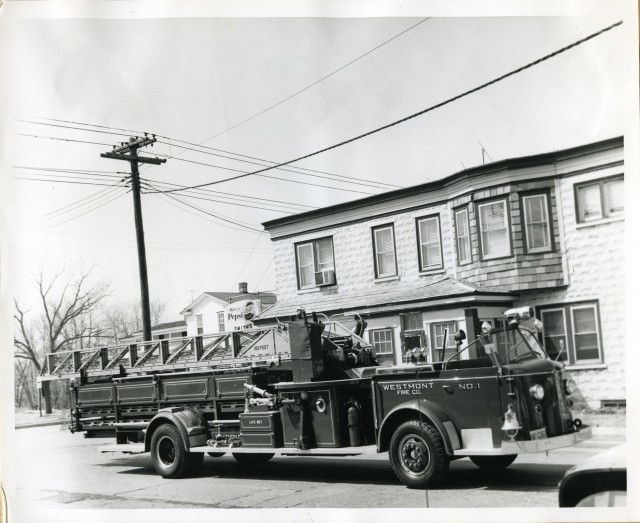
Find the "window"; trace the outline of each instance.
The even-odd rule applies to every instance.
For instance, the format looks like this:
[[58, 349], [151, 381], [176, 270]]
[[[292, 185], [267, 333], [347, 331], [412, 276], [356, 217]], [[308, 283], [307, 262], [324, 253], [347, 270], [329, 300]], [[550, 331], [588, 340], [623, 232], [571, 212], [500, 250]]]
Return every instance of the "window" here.
[[593, 302], [541, 307], [539, 316], [543, 324], [543, 345], [550, 358], [573, 365], [597, 363], [602, 363], [603, 359], [599, 321], [598, 302]]
[[507, 210], [507, 204], [506, 200], [491, 202], [478, 205], [481, 241], [482, 255], [483, 259], [489, 259], [511, 255], [510, 237]]
[[472, 261], [471, 250], [468, 215], [468, 209], [462, 209], [455, 212], [455, 223], [456, 239], [458, 262], [461, 265]]
[[596, 220], [622, 215], [624, 211], [624, 185], [623, 176], [577, 185], [575, 186], [576, 198], [577, 219], [578, 223], [584, 223]]
[[441, 241], [439, 216], [417, 219], [419, 260], [420, 270], [424, 271], [442, 268], [442, 262]]
[[313, 288], [320, 285], [330, 285], [335, 284], [335, 272], [333, 246], [333, 239], [329, 237], [298, 244], [296, 246], [296, 257], [298, 281], [298, 288], [301, 289]]
[[395, 244], [394, 229], [393, 225], [387, 225], [378, 227], [372, 229], [375, 273], [376, 278], [388, 277], [397, 275], [397, 269], [395, 249]]
[[218, 331], [220, 332], [224, 332], [225, 330], [225, 313], [223, 312], [219, 312], [217, 313], [218, 327]]
[[203, 315], [196, 315], [196, 319], [197, 333], [199, 335], [203, 334]]
[[371, 341], [375, 355], [393, 354], [393, 332], [391, 328], [381, 329], [371, 331]]
[[422, 312], [411, 312], [409, 313], [401, 314], [401, 322], [403, 331], [412, 330], [422, 330]]
[[527, 252], [532, 253], [549, 251], [552, 248], [551, 239], [547, 194], [536, 194], [522, 197], [522, 204]]
[[[445, 322], [431, 323], [431, 337], [432, 341], [431, 345], [433, 349], [433, 361], [437, 362], [444, 361], [455, 354], [458, 349], [454, 337], [458, 329], [458, 325], [457, 321], [449, 321]], [[445, 333], [446, 335], [446, 346], [443, 354], [443, 344], [445, 344]]]

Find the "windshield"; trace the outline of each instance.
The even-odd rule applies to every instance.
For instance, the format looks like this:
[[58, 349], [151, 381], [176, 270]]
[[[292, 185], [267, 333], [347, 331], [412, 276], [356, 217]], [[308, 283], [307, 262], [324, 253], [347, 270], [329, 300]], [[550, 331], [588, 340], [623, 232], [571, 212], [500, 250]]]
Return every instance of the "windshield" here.
[[[491, 358], [495, 364], [508, 364], [515, 363], [529, 359], [544, 359], [548, 357], [534, 334], [526, 329], [518, 328], [503, 330], [493, 330], [488, 334], [481, 335], [479, 340], [484, 350], [485, 355]], [[478, 354], [479, 358], [484, 355]]]

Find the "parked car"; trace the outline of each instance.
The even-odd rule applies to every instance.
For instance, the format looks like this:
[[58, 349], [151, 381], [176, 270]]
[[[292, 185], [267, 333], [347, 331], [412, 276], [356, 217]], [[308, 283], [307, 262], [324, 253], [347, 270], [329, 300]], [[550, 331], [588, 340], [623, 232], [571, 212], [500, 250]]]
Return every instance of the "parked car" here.
[[559, 485], [559, 507], [615, 507], [626, 506], [627, 488], [626, 443], [600, 453], [567, 471]]

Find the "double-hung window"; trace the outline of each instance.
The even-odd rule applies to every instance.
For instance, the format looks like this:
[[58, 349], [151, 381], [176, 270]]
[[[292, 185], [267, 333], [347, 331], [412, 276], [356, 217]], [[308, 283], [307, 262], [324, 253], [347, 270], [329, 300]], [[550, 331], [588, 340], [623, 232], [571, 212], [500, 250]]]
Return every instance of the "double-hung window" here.
[[388, 355], [393, 354], [393, 330], [389, 327], [384, 329], [378, 329], [370, 331], [370, 339], [373, 349], [374, 355]]
[[577, 185], [575, 186], [577, 219], [578, 223], [585, 223], [606, 218], [611, 218], [622, 215], [624, 211], [624, 181], [622, 176], [615, 177]]
[[552, 249], [550, 224], [548, 206], [548, 199], [547, 194], [534, 194], [522, 196], [522, 205], [525, 233], [527, 252], [533, 253], [550, 251]]
[[392, 277], [397, 275], [397, 268], [395, 246], [394, 224], [390, 224], [372, 228], [375, 274], [376, 278]]
[[330, 285], [335, 284], [335, 271], [333, 247], [333, 241], [331, 237], [296, 244], [296, 258], [298, 281], [298, 289], [305, 289], [312, 288], [322, 285]]
[[199, 335], [203, 334], [203, 315], [196, 315], [196, 320], [197, 334]]
[[438, 215], [417, 219], [419, 258], [420, 271], [426, 271], [443, 268], [441, 242], [440, 223]]
[[470, 235], [468, 213], [468, 209], [464, 208], [455, 211], [454, 216], [458, 263], [460, 265], [472, 262]]
[[218, 331], [220, 332], [224, 332], [225, 330], [225, 313], [223, 312], [219, 312], [217, 313], [218, 327]]
[[491, 202], [478, 204], [478, 209], [482, 255], [482, 259], [488, 259], [502, 257], [511, 255], [511, 250], [507, 200], [500, 200]]
[[539, 307], [539, 316], [543, 324], [543, 345], [550, 358], [558, 361], [562, 361], [572, 365], [583, 365], [603, 363], [598, 307], [598, 302], [578, 303]]
[[458, 326], [457, 321], [449, 321], [445, 322], [431, 323], [432, 346], [435, 352], [434, 361], [442, 361], [456, 353], [457, 346], [455, 340], [455, 336]]

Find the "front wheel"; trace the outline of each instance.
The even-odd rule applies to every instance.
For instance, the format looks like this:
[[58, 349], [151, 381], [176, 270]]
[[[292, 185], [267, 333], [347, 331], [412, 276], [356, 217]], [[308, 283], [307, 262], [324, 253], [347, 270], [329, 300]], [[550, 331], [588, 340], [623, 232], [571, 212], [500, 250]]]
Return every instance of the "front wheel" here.
[[402, 483], [411, 488], [419, 488], [432, 487], [441, 482], [448, 472], [449, 464], [449, 459], [445, 451], [443, 439], [438, 431], [432, 426], [427, 423], [417, 420], [410, 420], [400, 425], [391, 437], [389, 452], [389, 456], [392, 468], [395, 474]]
[[276, 454], [268, 453], [232, 453], [233, 457], [238, 461], [238, 463], [249, 465], [255, 465], [265, 463], [269, 461]]
[[159, 426], [153, 434], [151, 442], [151, 456], [153, 464], [157, 472], [164, 478], [179, 478], [188, 474], [191, 470], [191, 462], [190, 457], [186, 450], [184, 439], [177, 428], [170, 424], [164, 424]]
[[505, 469], [514, 462], [517, 457], [517, 454], [513, 455], [495, 456], [471, 456], [470, 459], [475, 465], [488, 472], [497, 472]]

